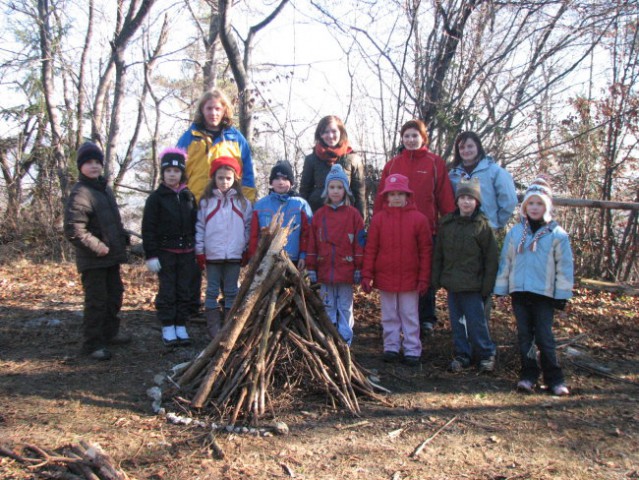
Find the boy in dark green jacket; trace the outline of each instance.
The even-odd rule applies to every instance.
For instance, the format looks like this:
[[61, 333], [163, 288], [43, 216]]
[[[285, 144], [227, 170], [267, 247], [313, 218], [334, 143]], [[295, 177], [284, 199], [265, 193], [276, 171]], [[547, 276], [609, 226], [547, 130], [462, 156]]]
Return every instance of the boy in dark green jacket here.
[[474, 358], [479, 359], [479, 371], [486, 372], [494, 371], [496, 346], [491, 339], [484, 311], [484, 302], [492, 292], [498, 267], [498, 246], [491, 227], [486, 217], [480, 212], [481, 196], [480, 185], [474, 178], [469, 181], [460, 182], [456, 192], [456, 210], [442, 218], [439, 229], [435, 247], [432, 269], [432, 285], [434, 289], [445, 288], [448, 292], [449, 313], [453, 335], [454, 351], [454, 359], [449, 367], [456, 373], [469, 366]]

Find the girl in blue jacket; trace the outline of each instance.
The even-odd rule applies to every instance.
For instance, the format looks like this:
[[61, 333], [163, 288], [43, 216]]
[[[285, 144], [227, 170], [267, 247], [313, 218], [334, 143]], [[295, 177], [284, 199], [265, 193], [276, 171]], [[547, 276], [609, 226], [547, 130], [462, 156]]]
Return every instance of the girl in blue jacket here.
[[[553, 394], [560, 396], [568, 395], [569, 391], [565, 384], [563, 373], [556, 356], [554, 336], [552, 332], [554, 309], [563, 309], [572, 295], [573, 281], [573, 258], [568, 234], [552, 219], [551, 189], [544, 179], [538, 177], [527, 190], [520, 210], [521, 221], [508, 232], [503, 246], [495, 289], [495, 295], [511, 295], [513, 309], [517, 323], [519, 348], [522, 367], [517, 389], [521, 391], [532, 393], [540, 373], [543, 373], [544, 382]], [[535, 344], [540, 354], [540, 365], [538, 365]]]

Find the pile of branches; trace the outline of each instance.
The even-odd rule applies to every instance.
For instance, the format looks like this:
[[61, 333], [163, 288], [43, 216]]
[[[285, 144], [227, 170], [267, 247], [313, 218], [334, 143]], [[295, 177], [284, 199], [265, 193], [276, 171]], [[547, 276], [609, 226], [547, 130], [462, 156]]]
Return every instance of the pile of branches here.
[[28, 470], [37, 474], [39, 478], [56, 478], [72, 480], [128, 480], [129, 478], [123, 471], [116, 467], [110, 456], [103, 451], [98, 444], [90, 444], [81, 440], [80, 444], [68, 445], [53, 451], [48, 451], [35, 445], [24, 445], [22, 454], [0, 445], [0, 455], [13, 459], [26, 466]]
[[383, 397], [377, 394], [365, 371], [352, 359], [350, 351], [325, 312], [322, 301], [307, 283], [283, 250], [290, 227], [281, 226], [281, 218], [275, 218], [267, 230], [263, 232], [258, 249], [251, 261], [234, 303], [219, 333], [176, 380], [177, 389], [171, 393], [175, 400], [188, 407], [196, 409], [211, 408], [223, 419], [234, 425], [239, 418], [253, 424], [273, 408], [273, 400], [278, 397], [277, 389], [324, 392], [334, 405], [340, 405], [356, 416], [360, 413], [358, 395], [386, 403]]

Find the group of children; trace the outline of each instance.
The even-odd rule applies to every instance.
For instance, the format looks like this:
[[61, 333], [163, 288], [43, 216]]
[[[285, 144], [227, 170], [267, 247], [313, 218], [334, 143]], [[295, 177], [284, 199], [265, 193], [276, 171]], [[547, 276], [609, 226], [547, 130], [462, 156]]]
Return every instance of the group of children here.
[[[209, 182], [197, 206], [185, 183], [186, 151], [168, 148], [160, 155], [162, 184], [148, 197], [141, 230], [148, 269], [160, 277], [156, 305], [165, 345], [184, 345], [191, 342], [185, 325], [189, 314], [191, 269], [198, 267], [206, 271], [207, 283], [205, 308], [208, 334], [215, 337], [237, 293], [240, 268], [256, 251], [260, 232], [278, 211], [292, 227], [285, 250], [301, 271], [305, 269], [311, 282], [318, 282], [327, 313], [348, 345], [353, 339], [353, 285], [358, 283], [366, 294], [377, 288], [380, 292], [385, 361], [419, 365], [422, 350], [418, 309], [419, 297], [431, 288], [446, 288], [454, 343], [454, 359], [449, 368], [459, 372], [476, 361], [481, 372], [494, 370], [496, 347], [491, 338], [483, 307], [490, 295], [510, 295], [517, 320], [522, 372], [517, 388], [531, 393], [541, 372], [550, 390], [557, 395], [569, 394], [556, 358], [552, 330], [553, 309], [562, 307], [572, 292], [572, 255], [567, 235], [552, 219], [551, 187], [541, 179], [528, 188], [520, 210], [520, 221], [507, 233], [501, 256], [490, 224], [480, 209], [482, 197], [478, 181], [460, 181], [455, 192], [455, 210], [441, 218], [436, 243], [427, 217], [418, 211], [408, 177], [397, 173], [386, 176], [380, 194], [384, 201], [372, 218], [367, 235], [361, 215], [354, 207], [348, 179], [339, 164], [333, 165], [326, 178], [322, 197], [326, 203], [313, 214], [309, 204], [294, 192], [295, 178], [288, 162], [278, 162], [270, 172], [270, 194], [252, 205], [241, 193], [242, 167], [234, 157], [219, 157], [210, 164]], [[91, 184], [111, 212], [110, 221], [123, 233], [112, 192], [100, 182], [102, 158], [97, 147], [78, 152], [80, 179], [71, 195], [66, 222], [67, 235], [78, 248], [78, 267], [82, 273], [85, 292], [85, 331], [95, 332], [85, 336], [85, 351], [98, 360], [111, 357], [106, 345], [117, 342], [117, 315], [121, 301], [121, 286], [109, 283], [110, 276], [119, 276], [120, 256], [105, 264], [102, 259], [121, 244], [112, 240], [95, 201], [84, 201], [80, 194]], [[87, 270], [107, 269], [99, 282], [108, 286], [109, 298], [100, 299], [105, 305], [100, 332], [86, 321], [93, 301]], [[96, 265], [80, 268], [85, 256], [90, 256]], [[224, 298], [223, 306], [217, 301], [221, 290]], [[541, 353], [538, 365], [535, 344]], [[117, 272], [109, 273], [113, 265], [119, 266]]]

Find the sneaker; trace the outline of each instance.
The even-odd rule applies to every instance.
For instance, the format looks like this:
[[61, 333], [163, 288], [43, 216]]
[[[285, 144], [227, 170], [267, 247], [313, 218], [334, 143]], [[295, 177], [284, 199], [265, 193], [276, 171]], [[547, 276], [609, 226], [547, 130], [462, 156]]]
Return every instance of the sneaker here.
[[412, 367], [416, 367], [420, 365], [420, 357], [416, 356], [405, 355], [403, 359], [403, 363], [407, 366]]
[[429, 321], [423, 321], [421, 325], [421, 330], [423, 335], [426, 336], [431, 336], [434, 332], [434, 323], [433, 323]]
[[187, 346], [191, 344], [191, 340], [189, 336], [185, 326], [176, 326], [175, 329], [175, 336], [176, 334], [178, 344], [183, 346]]
[[109, 339], [105, 342], [109, 345], [116, 345], [114, 346], [130, 344], [132, 340], [132, 339], [131, 335], [120, 333], [116, 335], [116, 336]]
[[484, 359], [479, 362], [479, 372], [493, 372], [495, 369], [495, 358], [496, 357], [492, 356], [491, 357]]
[[534, 391], [534, 383], [529, 380], [523, 379], [518, 382], [516, 387], [518, 391], [525, 393], [533, 393]]
[[552, 387], [552, 394], [556, 396], [567, 396], [570, 394], [569, 390], [565, 384], [561, 383]]
[[399, 353], [398, 352], [390, 351], [384, 351], [383, 357], [383, 361], [387, 363], [395, 363], [399, 361], [400, 357]]
[[93, 351], [93, 352], [89, 353], [89, 357], [95, 360], [104, 361], [110, 360], [112, 358], [112, 354], [111, 353], [108, 349], [104, 348], [99, 348], [99, 349]]
[[176, 335], [176, 329], [174, 325], [166, 326], [162, 327], [162, 340], [165, 346], [170, 347], [176, 346], [178, 343], [178, 339]]

